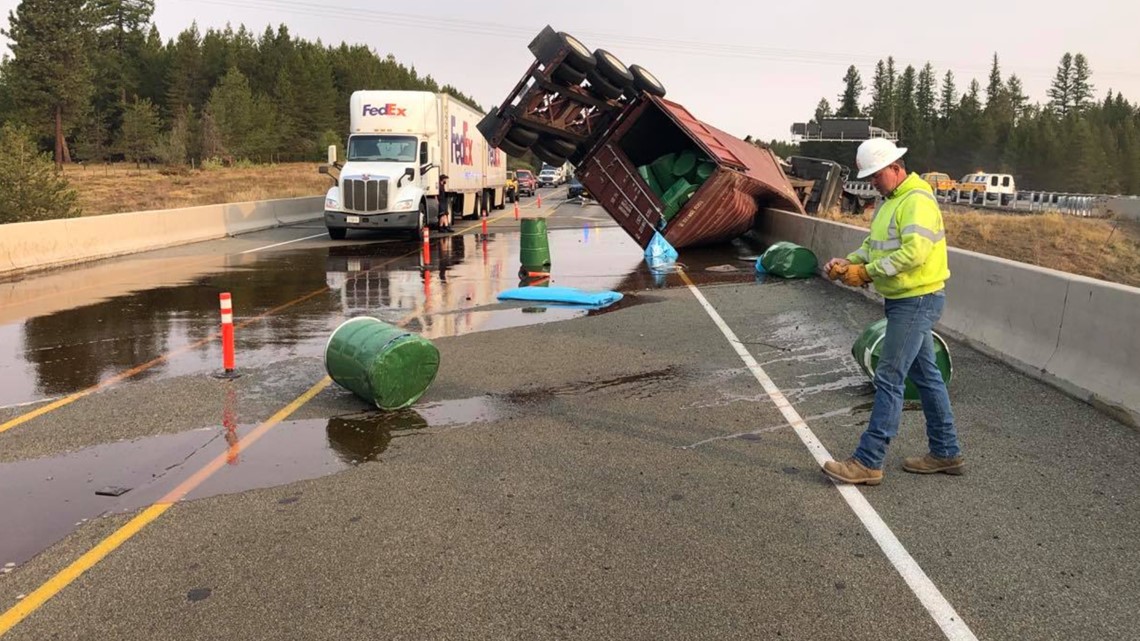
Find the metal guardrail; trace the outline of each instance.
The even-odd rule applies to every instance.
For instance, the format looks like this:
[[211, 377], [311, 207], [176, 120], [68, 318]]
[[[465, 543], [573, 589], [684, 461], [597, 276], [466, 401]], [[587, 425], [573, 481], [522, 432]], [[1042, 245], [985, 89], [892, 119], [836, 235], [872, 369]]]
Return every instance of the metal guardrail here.
[[[939, 202], [1003, 211], [1031, 213], [1040, 212], [1058, 212], [1063, 214], [1084, 217], [1100, 217], [1105, 215], [1100, 205], [1112, 197], [1107, 195], [1041, 191], [1020, 191], [1008, 194], [1002, 194], [975, 192], [943, 192], [936, 192]], [[876, 199], [880, 196], [868, 181], [850, 181], [844, 184], [844, 193], [865, 200]]]

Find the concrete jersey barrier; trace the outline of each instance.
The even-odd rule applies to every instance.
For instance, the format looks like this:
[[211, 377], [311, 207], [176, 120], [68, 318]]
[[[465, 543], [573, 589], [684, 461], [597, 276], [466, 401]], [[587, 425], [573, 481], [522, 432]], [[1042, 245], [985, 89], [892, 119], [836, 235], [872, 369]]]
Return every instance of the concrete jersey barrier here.
[[210, 205], [179, 209], [159, 210], [0, 225], [0, 276], [8, 275], [231, 236], [321, 218], [323, 211], [323, 197], [311, 197]]
[[[1140, 376], [1135, 372], [1140, 359], [1140, 289], [1038, 267], [950, 247], [949, 260], [952, 276], [947, 286], [947, 302], [939, 330], [1099, 408], [1133, 426], [1140, 426]], [[784, 211], [766, 210], [758, 218], [755, 232], [767, 243], [785, 240], [808, 247], [819, 257], [821, 266], [830, 256], [845, 256], [858, 247], [869, 231], [861, 228]]]

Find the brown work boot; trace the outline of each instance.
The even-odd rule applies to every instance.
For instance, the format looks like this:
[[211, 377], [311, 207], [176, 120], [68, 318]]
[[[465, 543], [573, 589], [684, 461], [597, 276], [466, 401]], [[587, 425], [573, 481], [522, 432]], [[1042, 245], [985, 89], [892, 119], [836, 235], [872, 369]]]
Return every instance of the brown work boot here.
[[928, 453], [924, 455], [905, 458], [902, 466], [904, 470], [908, 472], [921, 474], [944, 473], [952, 475], [962, 475], [965, 462], [961, 455], [949, 458], [940, 458]]
[[865, 484], [872, 487], [881, 483], [883, 476], [883, 471], [869, 468], [864, 465], [853, 456], [843, 461], [828, 461], [824, 463], [823, 470], [826, 475], [837, 481], [852, 484]]

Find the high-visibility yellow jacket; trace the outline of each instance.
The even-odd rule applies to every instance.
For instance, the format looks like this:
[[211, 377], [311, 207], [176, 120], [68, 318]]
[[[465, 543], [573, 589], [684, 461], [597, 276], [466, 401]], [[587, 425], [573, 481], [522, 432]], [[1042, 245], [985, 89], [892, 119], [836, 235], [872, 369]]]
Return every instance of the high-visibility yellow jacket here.
[[929, 185], [916, 174], [912, 173], [881, 203], [872, 220], [870, 233], [858, 250], [846, 257], [851, 263], [865, 264], [876, 290], [886, 298], [895, 299], [919, 296], [941, 290], [949, 276], [945, 230], [940, 209]]

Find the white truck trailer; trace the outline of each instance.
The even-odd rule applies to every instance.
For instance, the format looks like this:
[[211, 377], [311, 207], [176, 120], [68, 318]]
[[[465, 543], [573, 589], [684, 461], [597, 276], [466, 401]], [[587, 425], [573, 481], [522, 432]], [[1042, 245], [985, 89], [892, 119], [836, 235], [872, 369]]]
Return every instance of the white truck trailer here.
[[[401, 230], [419, 234], [424, 226], [437, 226], [440, 207], [449, 207], [454, 216], [477, 216], [481, 211], [505, 207], [506, 155], [489, 144], [475, 126], [485, 115], [448, 95], [429, 92], [379, 90], [354, 92], [350, 99], [350, 130], [343, 164], [338, 163], [336, 146], [329, 146], [328, 163], [320, 171], [335, 177], [336, 184], [325, 194], [324, 219], [331, 239], [344, 239], [348, 229]], [[448, 176], [444, 193], [440, 193], [440, 175]]]

